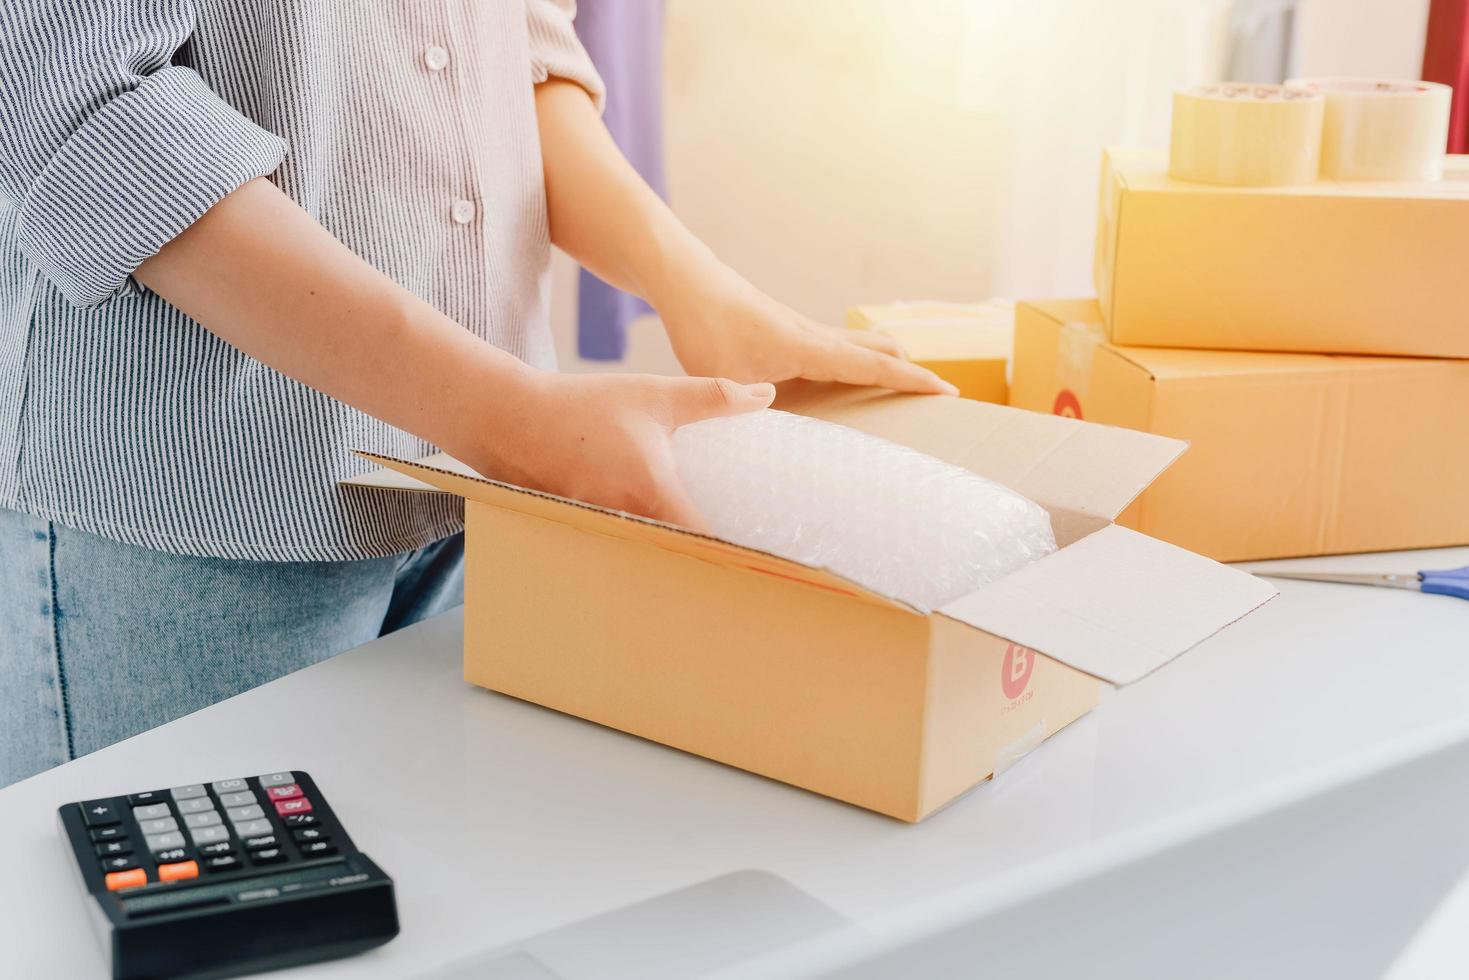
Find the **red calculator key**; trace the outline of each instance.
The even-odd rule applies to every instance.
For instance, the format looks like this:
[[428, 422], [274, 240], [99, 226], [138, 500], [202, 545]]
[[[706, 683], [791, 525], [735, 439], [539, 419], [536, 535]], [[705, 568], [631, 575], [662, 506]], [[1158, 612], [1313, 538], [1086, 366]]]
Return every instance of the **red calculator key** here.
[[306, 813], [312, 811], [312, 804], [304, 796], [291, 799], [274, 801], [274, 805], [278, 814], [283, 817], [295, 814]]
[[193, 860], [187, 860], [173, 863], [159, 864], [157, 869], [160, 882], [166, 882], [184, 880], [195, 878], [199, 876], [199, 868], [197, 862]]
[[298, 784], [291, 784], [284, 786], [274, 786], [267, 789], [269, 797], [273, 800], [283, 800], [299, 798], [304, 795]]
[[147, 878], [146, 871], [140, 867], [131, 869], [112, 872], [105, 875], [105, 883], [108, 890], [112, 891], [141, 886], [147, 884]]

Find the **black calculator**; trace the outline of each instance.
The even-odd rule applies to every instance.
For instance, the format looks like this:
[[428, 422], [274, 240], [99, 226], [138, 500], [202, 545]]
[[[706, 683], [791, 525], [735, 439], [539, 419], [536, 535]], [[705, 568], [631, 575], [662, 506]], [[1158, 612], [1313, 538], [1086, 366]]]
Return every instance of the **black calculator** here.
[[308, 773], [297, 771], [227, 779], [68, 804], [58, 809], [62, 833], [71, 846], [94, 920], [111, 957], [114, 978], [225, 977], [350, 955], [389, 942], [399, 930], [392, 880], [355, 846]]

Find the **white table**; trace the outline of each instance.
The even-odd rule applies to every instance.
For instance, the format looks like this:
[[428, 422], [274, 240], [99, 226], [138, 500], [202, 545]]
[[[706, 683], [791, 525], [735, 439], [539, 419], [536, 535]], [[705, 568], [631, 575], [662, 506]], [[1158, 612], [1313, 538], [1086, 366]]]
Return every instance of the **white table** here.
[[[1395, 765], [1469, 737], [1469, 602], [1391, 590], [1280, 581], [1281, 597], [1149, 678], [1105, 697], [1101, 706], [1000, 777], [915, 827], [467, 685], [459, 677], [461, 616], [448, 614], [0, 791], [0, 973], [15, 977], [102, 976], [105, 971], [55, 828], [55, 807], [63, 802], [201, 780], [296, 768], [310, 770], [360, 845], [397, 880], [403, 934], [370, 954], [288, 974], [400, 978], [471, 963], [466, 975], [501, 977], [677, 976], [701, 968], [794, 975], [855, 964], [936, 924], [992, 914], [1012, 900], [1054, 894], [1100, 867], [1125, 868], [1199, 833], [1231, 827], [1348, 778], [1358, 765]], [[1282, 562], [1298, 567], [1401, 571], [1469, 564], [1469, 549]], [[1414, 883], [1410, 921], [1426, 919], [1425, 894], [1446, 889], [1469, 855], [1444, 852], [1442, 875]], [[1341, 944], [1365, 943], [1360, 962], [1378, 972], [1384, 952], [1361, 934], [1342, 934]]]

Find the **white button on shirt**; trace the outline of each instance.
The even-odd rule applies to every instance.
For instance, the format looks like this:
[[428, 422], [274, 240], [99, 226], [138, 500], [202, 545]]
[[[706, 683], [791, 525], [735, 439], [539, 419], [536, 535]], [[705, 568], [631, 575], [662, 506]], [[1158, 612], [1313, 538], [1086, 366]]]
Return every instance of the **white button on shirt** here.
[[455, 201], [451, 208], [451, 217], [456, 223], [467, 224], [474, 220], [476, 209], [474, 203], [468, 200], [461, 199]]
[[424, 50], [423, 59], [427, 68], [436, 72], [441, 70], [447, 66], [450, 58], [449, 52], [443, 47], [436, 45], [431, 45]]

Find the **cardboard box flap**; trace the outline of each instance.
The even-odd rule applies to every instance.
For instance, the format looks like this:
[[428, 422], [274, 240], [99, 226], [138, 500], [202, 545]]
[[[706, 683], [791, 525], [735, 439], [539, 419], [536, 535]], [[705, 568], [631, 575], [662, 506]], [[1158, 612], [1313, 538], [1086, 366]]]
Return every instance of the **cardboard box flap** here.
[[386, 471], [374, 471], [341, 482], [346, 485], [410, 492], [444, 492], [595, 533], [651, 544], [664, 550], [727, 566], [736, 566], [886, 606], [915, 612], [911, 607], [828, 570], [810, 567], [781, 557], [654, 520], [485, 478], [461, 462], [443, 453], [416, 461], [406, 461], [357, 449], [357, 455], [381, 465]]
[[1139, 679], [1275, 596], [1278, 592], [1264, 580], [1130, 530], [1112, 524], [1003, 579], [941, 608], [942, 614], [1023, 645], [1114, 684], [1127, 684]]
[[933, 455], [1009, 487], [1052, 510], [1067, 510], [1112, 520], [1188, 447], [1186, 442], [1161, 436], [970, 400], [937, 396], [896, 394], [877, 389], [805, 382], [783, 384], [774, 407], [847, 425]]

